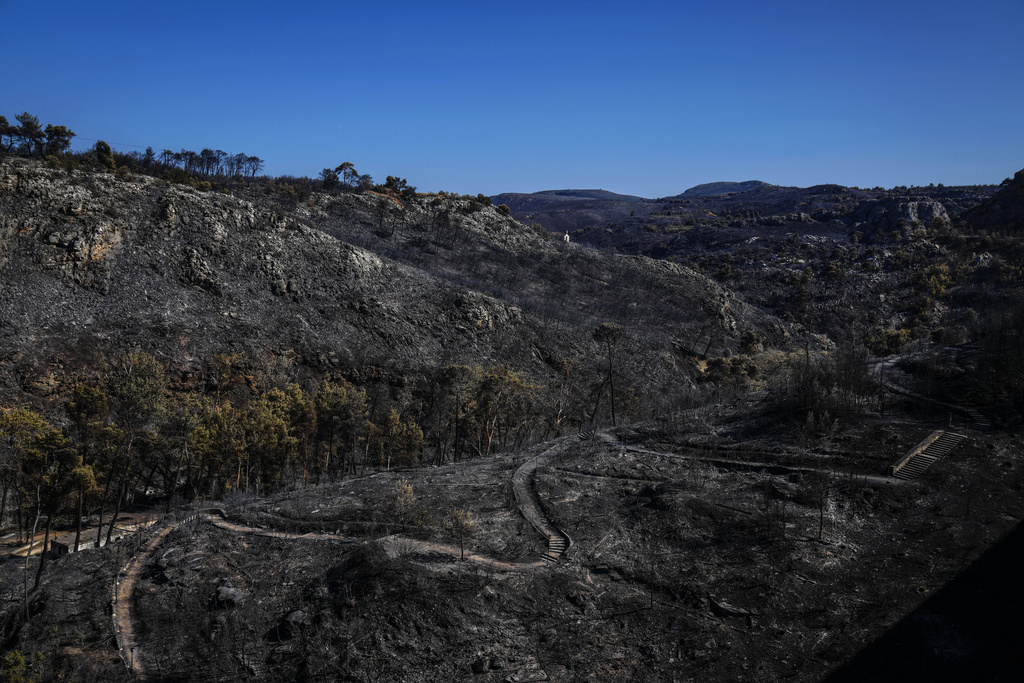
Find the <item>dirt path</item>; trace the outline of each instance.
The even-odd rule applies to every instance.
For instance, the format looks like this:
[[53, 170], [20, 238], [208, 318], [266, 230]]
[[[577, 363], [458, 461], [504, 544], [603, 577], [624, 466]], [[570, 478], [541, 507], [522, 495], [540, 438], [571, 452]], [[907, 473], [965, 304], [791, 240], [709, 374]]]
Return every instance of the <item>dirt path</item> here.
[[126, 666], [139, 681], [147, 679], [142, 666], [142, 649], [138, 640], [131, 615], [131, 598], [137, 582], [153, 551], [175, 526], [168, 526], [158, 531], [149, 542], [128, 564], [115, 580], [113, 591], [112, 621], [120, 655]]
[[[525, 562], [506, 562], [475, 553], [465, 553], [458, 547], [391, 535], [380, 541], [388, 553], [393, 556], [418, 552], [450, 558], [442, 567], [425, 559], [413, 560], [435, 571], [455, 572], [462, 569], [456, 560], [463, 560], [487, 571], [511, 573], [539, 569], [559, 559], [569, 546], [571, 540], [547, 518], [532, 484], [535, 471], [551, 462], [573, 442], [567, 437], [521, 465], [513, 475], [513, 488], [519, 512], [548, 542], [548, 553], [538, 560]], [[143, 665], [142, 649], [131, 615], [131, 597], [141, 575], [153, 552], [177, 524], [160, 529], [143, 549], [133, 558], [119, 575], [113, 589], [112, 622], [121, 657], [130, 671], [138, 680], [147, 680]], [[198, 517], [218, 528], [236, 533], [286, 540], [327, 540], [351, 544], [369, 543], [367, 539], [324, 532], [296, 533], [246, 526], [229, 521], [221, 510], [211, 510]]]
[[[237, 533], [249, 534], [276, 539], [321, 541], [328, 540], [352, 544], [363, 544], [371, 542], [363, 538], [330, 533], [300, 533], [277, 531], [241, 525], [213, 515], [207, 514], [202, 517], [216, 527]], [[414, 551], [439, 554], [455, 559], [462, 559], [462, 551], [458, 547], [392, 535], [378, 540], [390, 555], [408, 554]], [[465, 561], [474, 563], [493, 570], [512, 572], [538, 568], [545, 565], [543, 561], [520, 562], [509, 562], [498, 560], [474, 553], [467, 552], [464, 556]]]
[[[112, 535], [112, 540], [117, 540], [154, 524], [157, 519], [156, 514], [138, 513], [120, 515]], [[40, 530], [32, 543], [16, 545], [14, 532], [0, 538], [0, 560], [10, 556], [23, 558], [27, 552], [35, 556], [41, 552], [44, 535]], [[51, 549], [54, 543], [60, 543], [73, 549], [76, 532], [72, 530], [50, 532]], [[94, 548], [97, 531], [96, 526], [84, 526], [80, 539], [80, 549], [87, 549]], [[106, 530], [104, 531], [102, 545], [105, 545]], [[104, 523], [104, 529], [108, 528], [109, 524]]]
[[[623, 446], [625, 452], [635, 454], [649, 455], [671, 459], [704, 462], [714, 466], [736, 469], [741, 468], [754, 472], [763, 470], [773, 474], [784, 473], [814, 473], [823, 474], [838, 478], [851, 476], [847, 473], [838, 471], [832, 468], [819, 468], [807, 466], [795, 466], [749, 461], [715, 458], [709, 458], [704, 456], [669, 453], [631, 446]], [[858, 483], [870, 483], [876, 485], [893, 486], [905, 483], [890, 476], [864, 474], [852, 475]]]

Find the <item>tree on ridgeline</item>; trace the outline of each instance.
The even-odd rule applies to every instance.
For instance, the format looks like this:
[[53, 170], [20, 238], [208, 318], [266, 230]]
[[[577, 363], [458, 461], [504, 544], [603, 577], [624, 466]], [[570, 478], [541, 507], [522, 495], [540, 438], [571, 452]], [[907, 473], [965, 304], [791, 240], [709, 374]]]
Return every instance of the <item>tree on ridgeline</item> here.
[[257, 156], [246, 156], [245, 168], [249, 176], [254, 178], [264, 168], [265, 162]]
[[359, 184], [360, 177], [352, 162], [345, 161], [333, 170], [337, 174], [344, 189], [349, 190], [355, 190]]
[[319, 176], [324, 190], [331, 190], [335, 188], [339, 185], [339, 177], [336, 171], [325, 167], [321, 172]]
[[[12, 125], [5, 116], [0, 115], [0, 152], [10, 152], [14, 146], [17, 133], [17, 127]], [[5, 145], [4, 141], [5, 137], [7, 141]]]
[[76, 136], [74, 132], [62, 125], [55, 126], [48, 124], [44, 130], [45, 140], [43, 154], [45, 156], [58, 156], [65, 153], [70, 148], [72, 138]]
[[101, 139], [95, 143], [94, 152], [99, 163], [107, 172], [113, 173], [116, 169], [116, 165], [110, 145]]
[[20, 124], [16, 130], [16, 135], [20, 142], [19, 149], [27, 156], [41, 155], [44, 147], [45, 135], [44, 131], [37, 117], [26, 112], [23, 112], [15, 117]]

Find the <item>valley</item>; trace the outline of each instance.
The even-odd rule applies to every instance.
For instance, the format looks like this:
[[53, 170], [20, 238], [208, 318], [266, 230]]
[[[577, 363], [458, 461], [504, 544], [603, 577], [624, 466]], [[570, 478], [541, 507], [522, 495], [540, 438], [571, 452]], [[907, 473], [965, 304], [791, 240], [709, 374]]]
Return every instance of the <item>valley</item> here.
[[[1013, 583], [1024, 497], [1024, 317], [1020, 217], [1024, 171], [999, 187], [862, 189], [712, 183], [657, 201], [587, 189], [492, 197], [330, 186], [308, 178], [191, 178], [118, 157], [112, 174], [86, 154], [74, 163], [0, 157], [0, 524], [11, 547], [0, 559], [0, 608], [5, 674], [30, 673], [44, 680], [658, 681], [835, 680], [922, 673], [933, 680], [1012, 677], [1019, 663], [1007, 654], [1022, 635], [1015, 615], [1024, 598]], [[154, 519], [109, 544], [42, 561], [22, 548], [124, 517]], [[936, 458], [896, 476], [892, 468], [917, 449]]]

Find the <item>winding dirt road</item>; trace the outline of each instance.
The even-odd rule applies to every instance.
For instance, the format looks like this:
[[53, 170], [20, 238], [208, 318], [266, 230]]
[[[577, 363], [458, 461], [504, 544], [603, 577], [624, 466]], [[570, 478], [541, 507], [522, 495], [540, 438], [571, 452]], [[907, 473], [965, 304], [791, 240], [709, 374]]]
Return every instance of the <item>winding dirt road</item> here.
[[[541, 559], [527, 562], [506, 562], [474, 553], [463, 553], [458, 547], [434, 543], [398, 536], [391, 536], [379, 540], [390, 554], [408, 553], [414, 550], [461, 559], [490, 571], [509, 573], [540, 569], [559, 560], [571, 543], [569, 537], [555, 526], [545, 515], [533, 485], [534, 474], [538, 468], [548, 465], [569, 446], [576, 437], [566, 437], [520, 466], [513, 475], [513, 489], [519, 512], [548, 542], [548, 551]], [[154, 551], [169, 533], [186, 519], [160, 529], [119, 575], [113, 588], [112, 623], [121, 656], [126, 666], [138, 680], [148, 680], [143, 664], [144, 657], [131, 614], [131, 597], [140, 578]], [[354, 544], [369, 543], [369, 539], [328, 533], [296, 533], [246, 526], [228, 521], [222, 510], [214, 509], [201, 514], [199, 518], [222, 530], [279, 539], [320, 541], [327, 540]], [[449, 566], [439, 571], [453, 571], [455, 566]], [[438, 571], [434, 565], [427, 565], [434, 571]]]

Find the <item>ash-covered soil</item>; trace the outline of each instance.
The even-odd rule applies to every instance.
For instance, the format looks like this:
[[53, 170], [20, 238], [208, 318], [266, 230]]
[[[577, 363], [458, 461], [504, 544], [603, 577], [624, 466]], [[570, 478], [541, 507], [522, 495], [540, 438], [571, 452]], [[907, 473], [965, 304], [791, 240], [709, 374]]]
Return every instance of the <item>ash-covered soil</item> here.
[[[270, 538], [196, 522], [173, 532], [152, 556], [134, 597], [133, 618], [139, 623], [146, 671], [178, 681], [209, 675], [233, 679], [466, 681], [543, 680], [822, 680], [919, 608], [1014, 528], [1024, 511], [1024, 465], [1019, 435], [975, 433], [918, 480], [898, 483], [886, 477], [886, 467], [942, 423], [873, 416], [829, 436], [798, 444], [793, 427], [764, 413], [763, 428], [752, 438], [749, 424], [731, 419], [740, 406], [693, 414], [688, 427], [643, 425], [572, 439], [533, 477], [532, 486], [548, 518], [573, 541], [559, 562], [508, 572], [401, 542], [404, 537], [458, 550], [461, 538], [451, 522], [453, 509], [471, 512], [473, 531], [464, 537], [466, 552], [513, 562], [535, 560], [546, 543], [517, 513], [509, 483], [515, 468], [544, 447], [437, 467], [377, 474], [263, 499], [238, 499], [225, 505], [225, 516], [238, 524], [308, 534], [303, 538]], [[942, 644], [956, 636], [957, 622], [947, 616], [933, 642], [919, 637], [913, 656], [934, 665], [952, 657], [952, 671], [975, 665], [990, 646], [973, 635], [950, 654]], [[348, 538], [328, 541], [320, 531]]]

